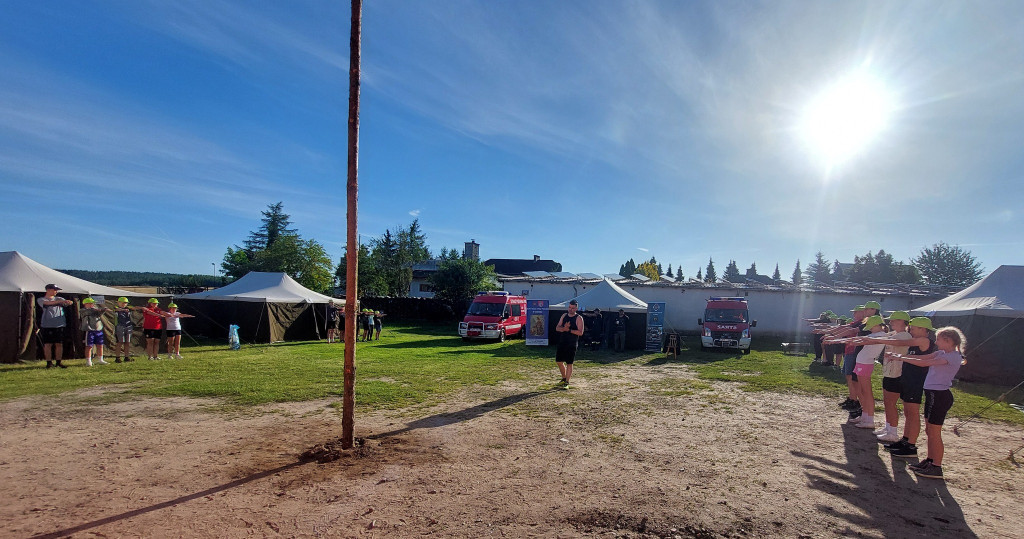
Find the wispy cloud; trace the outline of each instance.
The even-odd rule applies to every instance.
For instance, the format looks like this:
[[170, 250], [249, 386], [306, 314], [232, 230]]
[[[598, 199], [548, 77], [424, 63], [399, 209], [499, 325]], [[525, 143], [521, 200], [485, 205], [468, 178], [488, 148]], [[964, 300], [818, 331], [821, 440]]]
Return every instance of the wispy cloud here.
[[641, 247], [637, 247], [636, 249], [643, 252], [649, 252], [649, 249], [647, 248]]
[[415, 217], [419, 217], [421, 211], [420, 209], [416, 209], [408, 212], [409, 215]]

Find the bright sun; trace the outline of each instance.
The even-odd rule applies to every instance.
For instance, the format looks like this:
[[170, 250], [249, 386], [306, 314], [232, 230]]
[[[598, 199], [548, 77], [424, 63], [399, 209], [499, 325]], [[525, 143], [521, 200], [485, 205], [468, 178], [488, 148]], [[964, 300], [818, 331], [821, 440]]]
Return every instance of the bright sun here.
[[891, 97], [882, 83], [867, 75], [855, 75], [842, 80], [826, 89], [809, 104], [803, 114], [800, 131], [809, 148], [830, 167], [845, 161], [859, 152], [885, 128], [893, 108]]

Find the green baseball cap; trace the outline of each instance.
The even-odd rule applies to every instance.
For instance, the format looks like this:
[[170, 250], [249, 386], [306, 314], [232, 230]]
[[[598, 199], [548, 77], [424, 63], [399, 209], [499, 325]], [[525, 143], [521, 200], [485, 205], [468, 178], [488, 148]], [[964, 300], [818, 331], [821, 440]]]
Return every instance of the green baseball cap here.
[[176, 308], [178, 307], [177, 304], [173, 303], [169, 303], [171, 304], [168, 304], [168, 308]]
[[95, 300], [94, 299], [90, 297], [87, 297], [82, 300], [82, 304], [91, 304], [95, 303]]
[[128, 299], [125, 297], [119, 297], [117, 300], [117, 302], [121, 302], [128, 303]]
[[869, 301], [864, 304], [864, 308], [869, 309], [881, 310], [881, 306], [879, 302], [875, 301]]
[[882, 317], [878, 315], [873, 315], [863, 320], [863, 326], [865, 330], [867, 330], [876, 326], [883, 325], [884, 321]]
[[150, 298], [148, 301], [149, 304], [159, 304], [159, 300], [155, 298]]
[[909, 322], [911, 318], [906, 311], [895, 311], [889, 315], [888, 320], [903, 320]]
[[866, 308], [865, 305], [859, 305], [852, 309], [851, 308], [851, 312], [860, 311], [865, 309]]
[[935, 330], [930, 319], [926, 317], [914, 317], [909, 321], [908, 325], [912, 327], [921, 327], [930, 330]]

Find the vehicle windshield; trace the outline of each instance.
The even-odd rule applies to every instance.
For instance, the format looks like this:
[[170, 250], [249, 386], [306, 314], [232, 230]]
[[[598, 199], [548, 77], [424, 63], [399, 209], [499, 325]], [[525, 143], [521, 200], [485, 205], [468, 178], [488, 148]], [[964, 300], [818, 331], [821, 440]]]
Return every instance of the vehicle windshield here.
[[471, 305], [467, 313], [468, 315], [481, 316], [487, 316], [500, 317], [504, 310], [506, 304], [498, 303], [491, 303], [474, 302]]
[[705, 319], [707, 322], [724, 323], [747, 323], [748, 312], [744, 309], [707, 309]]

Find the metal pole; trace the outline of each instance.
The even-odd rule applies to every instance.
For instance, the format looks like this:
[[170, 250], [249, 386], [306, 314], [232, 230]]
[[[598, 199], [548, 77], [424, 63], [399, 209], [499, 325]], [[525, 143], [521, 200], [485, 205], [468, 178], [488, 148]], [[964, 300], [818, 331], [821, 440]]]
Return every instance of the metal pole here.
[[356, 345], [356, 305], [359, 298], [357, 284], [359, 247], [357, 243], [358, 155], [359, 100], [360, 80], [361, 0], [351, 0], [349, 96], [348, 140], [347, 207], [346, 284], [344, 367], [342, 433], [342, 449], [348, 449], [353, 446], [355, 357]]

